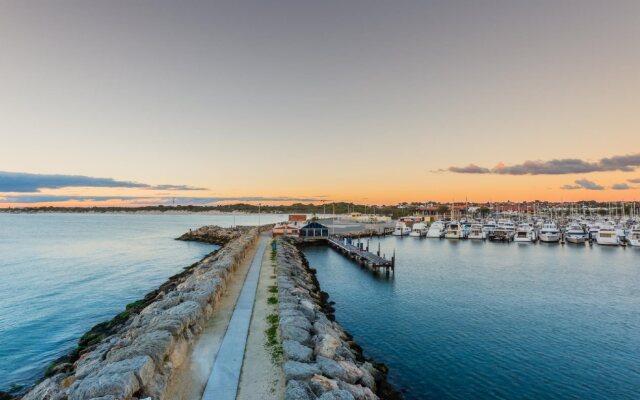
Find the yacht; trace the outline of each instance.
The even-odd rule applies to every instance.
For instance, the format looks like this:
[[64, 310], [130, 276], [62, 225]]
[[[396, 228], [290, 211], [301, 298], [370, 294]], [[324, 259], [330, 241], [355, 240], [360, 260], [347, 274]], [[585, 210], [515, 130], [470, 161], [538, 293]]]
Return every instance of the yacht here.
[[583, 243], [587, 240], [588, 234], [580, 224], [574, 222], [568, 226], [565, 232], [565, 240], [570, 243], [574, 243], [578, 244]]
[[483, 229], [483, 225], [479, 223], [472, 223], [471, 226], [468, 236], [469, 239], [479, 240], [483, 240], [487, 238], [487, 234]]
[[600, 245], [611, 245], [616, 246], [619, 244], [617, 232], [615, 227], [610, 223], [606, 223], [600, 227], [598, 234], [596, 238], [596, 242]]
[[453, 222], [450, 222], [446, 230], [445, 235], [444, 237], [448, 239], [461, 239], [465, 237], [464, 235], [464, 231], [462, 225], [462, 224], [456, 221], [451, 221]]
[[515, 242], [527, 243], [531, 243], [536, 241], [537, 237], [535, 230], [534, 231], [533, 226], [527, 223], [520, 223], [517, 228], [514, 239]]
[[496, 227], [493, 232], [489, 237], [490, 240], [495, 241], [504, 241], [509, 242], [514, 240], [515, 232], [515, 225], [511, 220], [507, 219], [500, 219], [498, 222]]
[[414, 224], [410, 233], [409, 236], [416, 237], [423, 237], [427, 235], [428, 229], [427, 225], [423, 222], [419, 222]]
[[395, 226], [395, 228], [392, 234], [394, 236], [406, 236], [410, 234], [411, 230], [404, 222], [397, 222]]
[[482, 225], [482, 229], [485, 234], [485, 237], [489, 237], [494, 231], [496, 227], [496, 222], [493, 220], [488, 220]]
[[539, 234], [539, 238], [541, 242], [558, 242], [560, 239], [560, 232], [557, 227], [557, 225], [553, 222], [547, 222], [542, 225]]
[[429, 238], [441, 238], [444, 236], [446, 228], [445, 223], [442, 221], [434, 221], [430, 226], [427, 232], [426, 237]]
[[588, 232], [587, 232], [589, 241], [590, 240], [596, 240], [600, 229], [600, 224], [596, 222], [594, 223], [588, 224], [587, 229], [588, 227]]
[[636, 247], [640, 247], [640, 225], [636, 225], [628, 231], [627, 237], [627, 241], [630, 246]]

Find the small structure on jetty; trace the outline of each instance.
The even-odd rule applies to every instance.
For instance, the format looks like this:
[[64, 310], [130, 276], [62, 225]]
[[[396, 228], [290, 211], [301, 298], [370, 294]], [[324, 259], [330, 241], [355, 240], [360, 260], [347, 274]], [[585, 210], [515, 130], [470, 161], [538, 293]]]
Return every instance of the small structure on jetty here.
[[306, 240], [323, 239], [329, 238], [329, 230], [326, 226], [314, 221], [300, 228], [300, 237]]
[[329, 237], [327, 240], [328, 245], [349, 258], [376, 271], [382, 269], [387, 273], [390, 271], [395, 273], [395, 253], [390, 260], [388, 260], [380, 255], [380, 250], [375, 254], [368, 251], [368, 248], [364, 250], [362, 242], [357, 246], [353, 245], [347, 238], [343, 239], [336, 237]]

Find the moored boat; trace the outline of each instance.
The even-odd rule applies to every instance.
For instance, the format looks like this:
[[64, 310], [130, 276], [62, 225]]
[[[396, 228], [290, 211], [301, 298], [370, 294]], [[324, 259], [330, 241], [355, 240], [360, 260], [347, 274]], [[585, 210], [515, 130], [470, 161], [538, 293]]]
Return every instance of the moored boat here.
[[627, 241], [630, 246], [636, 247], [640, 247], [640, 225], [636, 225], [628, 232], [627, 237]]
[[483, 240], [487, 238], [487, 234], [485, 233], [483, 229], [483, 225], [478, 223], [472, 223], [470, 229], [468, 236], [468, 239], [479, 240]]
[[419, 222], [414, 224], [410, 233], [409, 236], [416, 237], [423, 237], [427, 235], [428, 229], [427, 225], [423, 222]]
[[545, 242], [550, 243], [555, 242], [559, 242], [560, 238], [560, 232], [557, 226], [554, 222], [545, 222], [539, 232], [539, 238], [541, 242]]
[[585, 230], [580, 224], [576, 223], [571, 223], [567, 228], [565, 232], [565, 239], [567, 242], [576, 244], [585, 243], [588, 237], [588, 233]]
[[464, 235], [464, 231], [461, 223], [460, 223], [456, 221], [451, 221], [448, 226], [446, 230], [445, 235], [444, 237], [448, 239], [461, 239], [465, 237]]
[[398, 222], [396, 223], [394, 231], [392, 233], [393, 236], [406, 236], [410, 234], [411, 230], [404, 222]]
[[619, 245], [618, 235], [614, 226], [610, 223], [606, 223], [600, 227], [596, 240], [597, 244], [600, 245], [616, 246]]
[[527, 223], [522, 223], [517, 227], [514, 239], [515, 242], [526, 243], [531, 243], [536, 241], [536, 233], [532, 226]]
[[427, 232], [426, 237], [429, 238], [441, 238], [443, 237], [445, 233], [446, 227], [445, 223], [442, 221], [434, 221], [430, 226]]

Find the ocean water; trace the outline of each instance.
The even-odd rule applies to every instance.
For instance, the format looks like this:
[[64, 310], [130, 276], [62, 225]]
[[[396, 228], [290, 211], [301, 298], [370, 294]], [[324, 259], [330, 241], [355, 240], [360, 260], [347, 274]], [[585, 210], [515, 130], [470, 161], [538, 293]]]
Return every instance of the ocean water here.
[[[29, 385], [39, 378], [50, 362], [73, 349], [81, 335], [95, 324], [111, 318], [124, 309], [125, 305], [142, 297], [170, 277], [214, 250], [217, 246], [192, 242], [181, 242], [173, 239], [190, 229], [210, 224], [225, 226], [258, 224], [258, 215], [143, 215], [121, 214], [0, 214], [0, 390], [8, 390], [12, 384]], [[281, 221], [284, 216], [262, 214], [261, 223]]]
[[405, 391], [409, 399], [640, 399], [640, 249], [564, 245], [500, 243], [388, 237], [371, 240], [370, 249], [377, 249], [379, 241], [383, 252], [389, 255], [396, 249], [397, 260], [395, 277], [376, 276], [326, 247], [308, 247], [305, 252], [311, 266], [317, 268], [320, 285], [336, 303], [336, 318], [355, 338], [368, 355], [390, 366], [390, 380]]

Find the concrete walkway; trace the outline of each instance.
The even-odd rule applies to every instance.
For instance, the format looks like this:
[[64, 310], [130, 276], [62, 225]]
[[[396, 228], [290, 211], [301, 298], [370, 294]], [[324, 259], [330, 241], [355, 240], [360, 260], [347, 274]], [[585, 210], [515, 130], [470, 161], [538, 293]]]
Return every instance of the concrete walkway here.
[[201, 400], [235, 400], [239, 384], [244, 355], [253, 309], [263, 256], [269, 241], [268, 237], [262, 236], [259, 243], [229, 324], [215, 361]]

